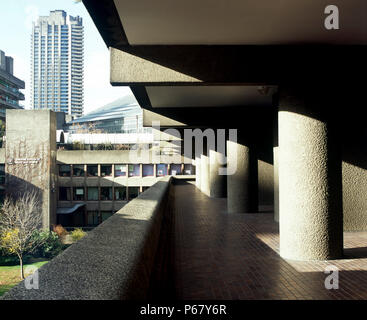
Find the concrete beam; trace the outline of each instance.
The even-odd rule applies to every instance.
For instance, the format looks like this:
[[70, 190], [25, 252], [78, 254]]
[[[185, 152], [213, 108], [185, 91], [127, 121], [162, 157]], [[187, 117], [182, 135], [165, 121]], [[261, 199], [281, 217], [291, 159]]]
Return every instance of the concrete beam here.
[[[268, 84], [273, 85], [298, 82], [306, 84], [319, 82], [321, 85], [323, 78], [314, 76], [326, 73], [325, 66], [339, 66], [327, 70], [328, 78], [340, 81], [348, 75], [355, 78], [356, 72], [363, 77], [365, 73], [364, 61], [367, 50], [366, 46], [324, 46], [312, 45], [304, 46], [300, 45], [286, 46], [247, 46], [223, 45], [171, 46], [163, 45], [153, 46], [124, 46], [110, 48], [111, 60], [111, 85], [178, 85], [192, 84], [196, 85], [211, 84]], [[349, 61], [341, 65], [340, 61]], [[339, 76], [343, 74], [343, 78]]]

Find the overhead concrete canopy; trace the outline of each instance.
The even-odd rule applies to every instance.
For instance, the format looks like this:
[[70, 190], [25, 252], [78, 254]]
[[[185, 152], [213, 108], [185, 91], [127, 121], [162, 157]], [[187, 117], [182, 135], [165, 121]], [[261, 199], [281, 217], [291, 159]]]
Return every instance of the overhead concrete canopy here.
[[[247, 1], [239, 0], [216, 1], [210, 0], [187, 0], [183, 1], [161, 0], [114, 0], [115, 5], [129, 44], [134, 45], [223, 45], [228, 45], [301, 44], [315, 43], [320, 44], [367, 44], [367, 22], [365, 18], [365, 12], [367, 12], [367, 2], [363, 0], [338, 0], [334, 1], [326, 0], [311, 1], [307, 0], [280, 0], [276, 1], [262, 0], [251, 0]], [[326, 30], [324, 26], [325, 14], [325, 7], [331, 4], [338, 6], [340, 17], [340, 29], [336, 32]]]

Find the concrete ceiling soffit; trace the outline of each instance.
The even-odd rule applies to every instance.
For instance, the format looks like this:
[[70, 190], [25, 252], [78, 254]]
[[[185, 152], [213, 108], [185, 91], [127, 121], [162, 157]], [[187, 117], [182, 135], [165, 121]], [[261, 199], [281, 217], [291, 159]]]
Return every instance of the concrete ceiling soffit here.
[[129, 45], [127, 38], [114, 2], [113, 0], [82, 0], [83, 3], [93, 20], [95, 25], [99, 32], [107, 47], [115, 46], [116, 47], [121, 47]]

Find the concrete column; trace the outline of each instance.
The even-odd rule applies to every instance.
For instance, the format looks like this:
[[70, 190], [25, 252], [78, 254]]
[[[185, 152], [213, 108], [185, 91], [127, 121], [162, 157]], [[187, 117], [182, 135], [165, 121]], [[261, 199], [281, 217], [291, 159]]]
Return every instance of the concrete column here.
[[223, 164], [226, 156], [221, 153], [214, 150], [209, 150], [209, 160], [210, 164], [209, 165], [210, 171], [209, 178], [210, 196], [215, 198], [219, 198], [226, 197], [226, 175], [219, 175], [219, 168], [224, 168]]
[[195, 159], [195, 169], [196, 183], [196, 187], [199, 189], [201, 189], [201, 160], [200, 156], [196, 156]]
[[331, 117], [338, 111], [334, 108], [328, 109], [328, 99], [332, 98], [332, 94], [324, 98], [325, 93], [321, 91], [319, 96], [312, 92], [312, 87], [309, 92], [288, 92], [280, 98], [278, 118], [279, 124], [279, 206], [280, 240], [280, 255], [285, 258], [297, 260], [324, 260], [342, 257], [343, 247], [343, 221], [342, 206], [341, 161], [339, 146], [340, 141], [337, 135], [339, 128]]
[[242, 213], [257, 212], [258, 199], [257, 190], [257, 173], [253, 165], [254, 161], [252, 161], [250, 154], [250, 148], [247, 146], [239, 142], [227, 141], [227, 167], [230, 172], [235, 167], [235, 173], [227, 175], [227, 201], [228, 213]]
[[202, 154], [201, 157], [201, 191], [205, 194], [209, 196], [210, 194], [210, 187], [209, 180], [210, 176], [209, 161], [209, 157], [206, 155]]
[[279, 222], [279, 177], [278, 170], [279, 172], [278, 165], [278, 157], [279, 147], [273, 147], [273, 159], [274, 179], [274, 221]]

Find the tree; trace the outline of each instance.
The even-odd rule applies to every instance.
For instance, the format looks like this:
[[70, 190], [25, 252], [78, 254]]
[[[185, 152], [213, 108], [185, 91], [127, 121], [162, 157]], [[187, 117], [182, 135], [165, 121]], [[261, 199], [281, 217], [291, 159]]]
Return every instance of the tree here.
[[40, 228], [42, 223], [41, 209], [38, 192], [34, 191], [27, 191], [15, 199], [9, 196], [6, 197], [0, 212], [0, 243], [1, 247], [11, 254], [14, 254], [18, 256], [20, 265], [20, 273], [21, 279], [24, 279], [23, 257], [25, 253], [34, 251], [42, 243], [39, 241], [32, 241], [32, 237], [35, 231]]
[[4, 147], [4, 137], [6, 132], [5, 129], [5, 122], [2, 120], [0, 120], [0, 147]]

